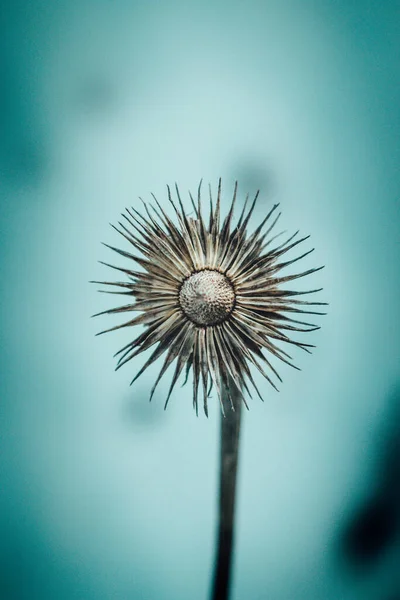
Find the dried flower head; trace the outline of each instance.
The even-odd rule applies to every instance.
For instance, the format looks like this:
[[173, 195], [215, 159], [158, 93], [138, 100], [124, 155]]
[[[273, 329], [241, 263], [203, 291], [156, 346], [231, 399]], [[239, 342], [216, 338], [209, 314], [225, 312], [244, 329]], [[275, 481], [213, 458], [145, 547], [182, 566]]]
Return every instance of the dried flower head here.
[[[279, 275], [282, 270], [310, 253], [313, 249], [291, 260], [281, 261], [283, 255], [310, 237], [297, 238], [298, 231], [283, 243], [270, 250], [271, 245], [278, 236], [269, 236], [281, 214], [276, 214], [278, 203], [274, 205], [253, 233], [247, 236], [247, 228], [258, 197], [258, 192], [247, 210], [248, 196], [237, 224], [232, 226], [237, 190], [236, 182], [229, 212], [220, 225], [221, 179], [214, 208], [210, 187], [210, 206], [207, 226], [203, 216], [200, 183], [196, 203], [190, 193], [192, 216], [187, 215], [176, 185], [177, 201], [173, 199], [168, 185], [168, 198], [176, 217], [176, 223], [171, 219], [154, 196], [154, 204], [143, 203], [146, 217], [134, 208], [126, 209], [118, 228], [113, 226], [141, 255], [134, 254], [106, 245], [119, 254], [135, 262], [137, 266], [131, 269], [105, 264], [124, 273], [128, 278], [122, 282], [94, 282], [125, 289], [116, 293], [135, 297], [135, 303], [98, 313], [103, 314], [141, 312], [138, 316], [100, 333], [136, 325], [145, 325], [146, 330], [119, 351], [118, 368], [155, 344], [156, 348], [132, 381], [136, 380], [150, 364], [166, 353], [165, 361], [151, 391], [150, 400], [157, 385], [171, 363], [177, 361], [165, 406], [182, 371], [186, 365], [186, 382], [191, 368], [193, 372], [193, 404], [197, 413], [199, 385], [201, 381], [204, 410], [208, 414], [207, 402], [212, 384], [216, 389], [224, 412], [223, 392], [234, 409], [233, 396], [242, 398], [247, 407], [243, 391], [249, 394], [249, 381], [261, 398], [249, 367], [254, 365], [276, 390], [273, 376], [282, 381], [269, 359], [268, 353], [295, 368], [290, 355], [276, 344], [281, 341], [308, 351], [311, 345], [292, 339], [287, 333], [312, 331], [320, 327], [291, 318], [295, 313], [326, 314], [310, 310], [310, 306], [326, 303], [299, 300], [293, 297], [321, 290], [297, 291], [282, 289], [280, 285], [318, 271], [321, 267], [286, 276]], [[268, 373], [263, 369], [262, 363], [268, 367]]]

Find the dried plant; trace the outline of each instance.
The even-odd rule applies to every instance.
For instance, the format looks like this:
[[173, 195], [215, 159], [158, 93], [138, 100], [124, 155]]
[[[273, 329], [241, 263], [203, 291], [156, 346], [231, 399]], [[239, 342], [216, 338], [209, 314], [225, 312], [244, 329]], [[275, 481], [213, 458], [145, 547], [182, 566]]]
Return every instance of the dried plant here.
[[261, 397], [250, 370], [251, 365], [255, 366], [276, 390], [274, 379], [281, 379], [268, 354], [295, 368], [290, 355], [277, 342], [293, 345], [309, 352], [312, 345], [294, 340], [291, 336], [297, 332], [310, 332], [320, 327], [292, 318], [298, 314], [323, 314], [309, 308], [324, 303], [296, 299], [301, 296], [321, 290], [296, 291], [285, 289], [280, 286], [317, 271], [323, 267], [313, 268], [296, 274], [282, 275], [280, 271], [311, 253], [313, 249], [287, 261], [282, 260], [283, 255], [307, 240], [309, 236], [298, 238], [298, 231], [284, 242], [272, 247], [279, 235], [270, 236], [280, 216], [275, 204], [252, 234], [247, 234], [248, 225], [258, 198], [258, 192], [248, 209], [248, 196], [237, 223], [233, 226], [237, 187], [236, 182], [230, 209], [222, 224], [220, 215], [221, 183], [220, 179], [215, 206], [209, 191], [210, 206], [207, 225], [203, 213], [200, 182], [196, 202], [190, 194], [192, 216], [186, 213], [177, 185], [175, 202], [167, 185], [168, 198], [177, 219], [174, 223], [153, 194], [154, 204], [143, 203], [146, 217], [134, 208], [127, 208], [118, 227], [113, 226], [142, 256], [104, 244], [135, 263], [138, 267], [124, 268], [103, 263], [125, 274], [128, 278], [121, 282], [94, 282], [125, 289], [117, 293], [135, 297], [135, 303], [104, 311], [98, 315], [138, 312], [142, 314], [100, 333], [137, 325], [145, 325], [147, 329], [119, 351], [117, 369], [153, 345], [159, 344], [134, 378], [131, 384], [155, 361], [166, 352], [165, 360], [151, 391], [151, 399], [158, 383], [172, 362], [176, 360], [176, 366], [166, 401], [166, 406], [180, 374], [186, 365], [186, 379], [193, 369], [193, 403], [197, 413], [200, 381], [202, 388], [204, 412], [208, 414], [207, 402], [210, 388], [214, 384], [224, 413], [223, 390], [233, 409], [233, 397], [239, 396], [247, 406], [244, 391], [250, 395], [249, 382]]
[[[175, 214], [175, 223], [153, 195], [154, 204], [144, 204], [145, 216], [133, 207], [122, 214], [123, 220], [116, 229], [141, 255], [105, 245], [137, 265], [129, 269], [103, 263], [125, 274], [125, 282], [94, 282], [123, 289], [109, 292], [135, 297], [134, 303], [102, 312], [97, 314], [129, 313], [137, 310], [141, 314], [102, 333], [136, 325], [144, 325], [146, 330], [119, 351], [117, 369], [157, 343], [156, 348], [132, 381], [132, 383], [155, 361], [166, 352], [166, 357], [151, 392], [150, 400], [158, 383], [170, 365], [176, 360], [176, 367], [165, 403], [167, 407], [173, 388], [186, 365], [186, 380], [193, 370], [193, 403], [197, 413], [199, 388], [201, 382], [204, 411], [208, 414], [208, 399], [212, 385], [216, 388], [222, 409], [221, 434], [219, 514], [218, 537], [212, 593], [212, 600], [228, 600], [234, 533], [234, 518], [242, 403], [246, 404], [245, 394], [250, 395], [249, 383], [260, 394], [249, 367], [255, 366], [275, 389], [274, 379], [282, 380], [270, 360], [272, 356], [295, 368], [291, 357], [280, 345], [294, 345], [308, 352], [314, 346], [293, 339], [292, 334], [314, 331], [318, 326], [298, 319], [297, 314], [324, 314], [311, 308], [326, 303], [302, 300], [296, 297], [321, 290], [296, 291], [285, 289], [282, 285], [318, 271], [322, 266], [294, 274], [282, 275], [281, 271], [311, 253], [313, 248], [292, 259], [282, 260], [285, 254], [310, 237], [298, 238], [298, 231], [281, 244], [275, 242], [281, 234], [271, 234], [279, 218], [278, 204], [274, 205], [252, 234], [246, 233], [258, 196], [258, 192], [248, 208], [248, 196], [238, 220], [234, 226], [234, 213], [237, 191], [235, 184], [231, 206], [221, 226], [221, 183], [220, 179], [215, 205], [209, 190], [208, 224], [203, 215], [200, 182], [196, 202], [190, 193], [191, 213], [186, 212], [177, 187], [175, 202], [168, 187], [168, 199]], [[234, 409], [225, 416], [226, 405]]]

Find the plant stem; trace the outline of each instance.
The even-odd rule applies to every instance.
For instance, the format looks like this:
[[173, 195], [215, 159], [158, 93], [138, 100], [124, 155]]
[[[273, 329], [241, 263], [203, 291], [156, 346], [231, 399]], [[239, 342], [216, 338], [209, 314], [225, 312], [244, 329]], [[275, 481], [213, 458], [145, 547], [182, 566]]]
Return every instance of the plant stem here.
[[235, 412], [225, 401], [226, 411], [226, 416], [221, 415], [220, 479], [219, 506], [218, 544], [217, 548], [212, 595], [212, 600], [228, 600], [231, 576], [232, 553], [234, 538], [234, 524], [236, 485], [239, 449], [239, 441], [242, 398], [234, 397]]

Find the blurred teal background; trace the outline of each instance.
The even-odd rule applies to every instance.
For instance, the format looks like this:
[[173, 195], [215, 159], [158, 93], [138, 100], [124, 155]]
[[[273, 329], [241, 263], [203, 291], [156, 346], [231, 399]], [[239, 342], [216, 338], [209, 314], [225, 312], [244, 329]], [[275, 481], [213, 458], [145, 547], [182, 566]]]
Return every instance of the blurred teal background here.
[[226, 208], [237, 178], [242, 198], [260, 187], [262, 197], [253, 226], [276, 198], [283, 204], [282, 228], [312, 235], [312, 264], [326, 264], [326, 269], [313, 276], [311, 287], [323, 286], [330, 311], [313, 337], [314, 355], [295, 354], [301, 373], [283, 366], [280, 395], [262, 383], [266, 404], [254, 400], [245, 416], [240, 464], [233, 600], [399, 600], [400, 411], [399, 261], [400, 127], [400, 3], [368, 1], [131, 2], [10, 0], [2, 3], [0, 119], [1, 415], [1, 474], [0, 597], [5, 600], [170, 600], [206, 600], [213, 566], [217, 494], [219, 410], [213, 397], [208, 420], [192, 411], [190, 388], [176, 389], [166, 412], [162, 409], [169, 378], [149, 405], [148, 396], [158, 363], [131, 388], [128, 383], [143, 361], [139, 358], [115, 374], [113, 354], [133, 336], [125, 330], [96, 339], [94, 333], [112, 324], [108, 317], [90, 321], [90, 315], [113, 305], [113, 298], [99, 295], [87, 281], [111, 275], [97, 261], [112, 258], [100, 242], [122, 245], [108, 223], [115, 223], [124, 207], [153, 192], [165, 203], [165, 184], [177, 181], [182, 191], [195, 190], [201, 177], [215, 185], [222, 175]]

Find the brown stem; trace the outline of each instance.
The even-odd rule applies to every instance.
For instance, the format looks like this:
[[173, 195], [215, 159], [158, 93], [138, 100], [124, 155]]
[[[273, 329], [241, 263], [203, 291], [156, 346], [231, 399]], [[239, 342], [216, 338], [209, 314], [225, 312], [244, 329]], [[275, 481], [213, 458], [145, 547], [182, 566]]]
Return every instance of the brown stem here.
[[231, 577], [232, 553], [234, 538], [234, 527], [235, 505], [237, 471], [239, 451], [239, 440], [241, 417], [241, 398], [237, 397], [234, 400], [235, 411], [227, 406], [228, 402], [224, 403], [226, 407], [226, 416], [221, 416], [220, 478], [219, 509], [218, 543], [216, 557], [212, 595], [212, 600], [228, 600]]

